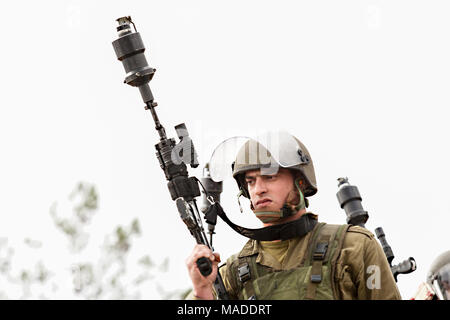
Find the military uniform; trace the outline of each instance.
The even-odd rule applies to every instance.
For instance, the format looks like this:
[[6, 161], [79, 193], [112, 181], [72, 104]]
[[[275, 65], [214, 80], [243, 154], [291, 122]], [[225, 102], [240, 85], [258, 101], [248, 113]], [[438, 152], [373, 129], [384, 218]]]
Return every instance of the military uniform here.
[[[300, 218], [281, 224], [274, 223], [275, 221], [293, 216], [308, 206], [308, 198], [317, 193], [317, 188], [313, 162], [307, 149], [297, 138], [289, 134], [278, 133], [263, 141], [250, 139], [241, 146], [235, 160], [232, 165], [233, 176], [237, 183], [240, 191], [239, 195], [253, 200], [246, 181], [246, 173], [260, 168], [260, 176], [273, 174], [272, 169], [280, 167], [291, 170], [294, 188], [298, 193], [298, 204], [287, 202], [279, 209], [257, 210], [251, 206], [254, 213], [262, 222], [275, 224], [259, 229], [248, 229], [237, 226], [224, 219], [235, 231], [251, 239], [238, 254], [231, 256], [219, 270], [230, 299], [319, 299], [401, 299], [398, 289], [383, 250], [370, 232], [362, 227], [346, 225], [334, 225], [317, 222], [317, 216], [309, 212], [303, 214]], [[216, 152], [219, 156], [229, 149], [227, 143], [236, 141], [227, 139], [224, 143], [223, 152]], [[263, 199], [262, 190], [257, 196], [253, 188], [253, 197]], [[216, 167], [212, 157], [210, 164], [212, 168]], [[221, 163], [222, 157], [218, 156], [217, 163]], [[227, 170], [214, 170], [220, 173]]]
[[[263, 248], [261, 242], [250, 239], [238, 254], [231, 256], [220, 270], [226, 288], [231, 299], [402, 299], [399, 292], [384, 253], [371, 232], [361, 227], [348, 225], [336, 226], [321, 224], [317, 224], [315, 228], [305, 236], [284, 241], [282, 246], [286, 246], [282, 263]], [[320, 242], [321, 233], [328, 229], [331, 236], [328, 242], [327, 249], [322, 260], [314, 260], [321, 255], [314, 252]], [[316, 261], [321, 261], [319, 268], [315, 268]], [[314, 283], [312, 277], [314, 273], [318, 282]], [[333, 234], [334, 230], [343, 234]]]

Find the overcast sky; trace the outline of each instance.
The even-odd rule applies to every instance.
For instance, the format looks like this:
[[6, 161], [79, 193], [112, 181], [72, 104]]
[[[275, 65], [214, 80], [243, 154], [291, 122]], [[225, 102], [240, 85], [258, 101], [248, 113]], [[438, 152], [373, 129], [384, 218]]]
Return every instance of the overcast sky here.
[[[399, 276], [398, 286], [404, 299], [410, 299], [425, 277], [432, 260], [448, 248], [450, 153], [448, 149], [449, 125], [450, 46], [448, 42], [450, 5], [444, 1], [61, 1], [24, 1], [1, 3], [3, 27], [0, 55], [1, 84], [0, 133], [1, 162], [0, 169], [0, 238], [18, 248], [26, 236], [44, 242], [41, 257], [53, 267], [63, 263], [61, 255], [66, 245], [52, 223], [48, 209], [56, 200], [61, 211], [67, 203], [67, 196], [79, 180], [96, 184], [100, 197], [100, 210], [91, 223], [94, 243], [119, 224], [129, 224], [134, 217], [140, 219], [143, 232], [136, 249], [157, 259], [170, 258], [170, 271], [162, 281], [170, 288], [187, 288], [190, 284], [184, 262], [194, 245], [194, 240], [180, 219], [166, 187], [166, 181], [154, 153], [154, 145], [159, 139], [149, 112], [144, 110], [138, 90], [123, 84], [125, 73], [110, 43], [117, 38], [115, 18], [131, 15], [145, 43], [147, 60], [157, 71], [150, 85], [158, 105], [157, 112], [169, 136], [176, 137], [173, 126], [185, 122], [203, 163], [208, 160], [215, 146], [230, 136], [251, 134], [269, 129], [287, 130], [302, 140], [309, 150], [314, 162], [319, 191], [310, 201], [310, 208], [324, 222], [345, 224], [345, 216], [336, 199], [337, 178], [345, 176], [360, 189], [364, 207], [369, 213], [368, 230], [383, 226], [397, 263], [411, 256], [417, 260], [418, 268], [413, 274]], [[222, 204], [233, 221], [252, 227], [259, 225], [244, 201], [245, 214], [240, 214], [236, 198], [238, 190], [232, 179], [225, 182]], [[239, 250], [246, 240], [219, 221], [214, 246], [224, 259]], [[30, 263], [30, 256], [22, 256], [22, 264]], [[189, 172], [201, 178], [200, 168]], [[158, 297], [149, 292], [147, 298]]]

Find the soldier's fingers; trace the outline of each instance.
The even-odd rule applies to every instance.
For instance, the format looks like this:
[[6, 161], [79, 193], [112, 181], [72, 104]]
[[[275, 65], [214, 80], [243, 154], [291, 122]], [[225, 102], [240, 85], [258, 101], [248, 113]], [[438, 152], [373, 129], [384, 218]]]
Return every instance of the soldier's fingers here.
[[217, 261], [217, 263], [220, 263], [221, 262], [220, 255], [219, 253], [215, 252], [213, 253], [214, 259], [213, 261]]
[[214, 256], [210, 248], [205, 245], [199, 245], [193, 253], [194, 260], [196, 260], [199, 258], [204, 257], [208, 258], [212, 260], [214, 259]]
[[195, 263], [199, 258], [204, 257], [211, 259], [211, 257], [214, 257], [211, 250], [206, 246], [204, 245], [196, 245], [193, 251], [186, 261], [186, 264], [190, 265], [195, 264]]

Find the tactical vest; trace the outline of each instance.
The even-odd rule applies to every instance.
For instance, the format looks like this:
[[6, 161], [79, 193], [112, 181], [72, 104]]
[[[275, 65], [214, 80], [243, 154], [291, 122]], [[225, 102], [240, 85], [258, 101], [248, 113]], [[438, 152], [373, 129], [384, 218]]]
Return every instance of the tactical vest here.
[[256, 263], [257, 254], [234, 259], [228, 267], [231, 272], [231, 276], [237, 278], [239, 299], [250, 300], [258, 299], [265, 300], [299, 300], [310, 299], [326, 300], [339, 299], [338, 293], [335, 282], [336, 263], [343, 245], [345, 235], [350, 225], [333, 225], [319, 222], [312, 231], [312, 235], [309, 240], [308, 247], [304, 261], [299, 267], [287, 270], [276, 271], [269, 267]]

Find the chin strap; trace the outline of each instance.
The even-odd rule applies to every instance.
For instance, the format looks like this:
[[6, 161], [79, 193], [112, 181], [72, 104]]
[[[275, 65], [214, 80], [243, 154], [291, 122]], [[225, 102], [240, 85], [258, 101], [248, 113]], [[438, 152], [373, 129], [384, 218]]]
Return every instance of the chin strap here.
[[250, 229], [239, 226], [233, 223], [227, 216], [218, 202], [216, 202], [210, 206], [205, 214], [206, 222], [210, 224], [216, 224], [217, 215], [234, 230], [240, 234], [251, 239], [263, 241], [286, 240], [297, 237], [302, 237], [312, 230], [317, 223], [317, 216], [311, 213], [306, 213], [296, 220], [285, 223], [257, 229]]

